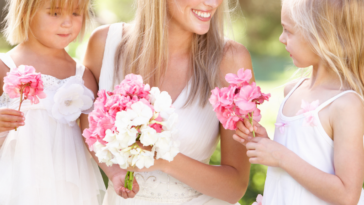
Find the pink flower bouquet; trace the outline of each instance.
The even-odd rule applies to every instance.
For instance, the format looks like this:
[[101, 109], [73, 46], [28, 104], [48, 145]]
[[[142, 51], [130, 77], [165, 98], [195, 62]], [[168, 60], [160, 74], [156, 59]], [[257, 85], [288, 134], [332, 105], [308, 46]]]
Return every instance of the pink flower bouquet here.
[[[225, 77], [226, 81], [231, 85], [228, 87], [224, 87], [220, 89], [217, 86], [213, 91], [212, 89], [212, 94], [209, 100], [212, 105], [214, 110], [216, 113], [219, 120], [222, 124], [225, 129], [236, 130], [236, 125], [238, 121], [247, 118], [248, 118], [252, 124], [253, 120], [260, 121], [261, 117], [260, 111], [257, 107], [257, 105], [261, 104], [265, 101], [268, 101], [271, 95], [262, 93], [260, 87], [256, 86], [255, 82], [250, 84], [249, 81], [251, 80], [252, 76], [251, 70], [244, 70], [243, 68], [239, 70], [237, 75], [233, 74], [227, 74]], [[254, 131], [253, 133], [254, 137], [255, 135]]]
[[[172, 100], [167, 92], [162, 92], [156, 87], [151, 88], [148, 84], [143, 84], [143, 79], [140, 75], [128, 74], [120, 85], [115, 86], [114, 92], [99, 91], [95, 104], [94, 110], [89, 115], [90, 128], [86, 129], [83, 134], [90, 149], [94, 151], [100, 162], [105, 163], [109, 166], [117, 163], [122, 169], [126, 169], [130, 166], [135, 166], [140, 169], [154, 165], [154, 157], [170, 161], [179, 153], [178, 142], [173, 140], [174, 126], [177, 120], [177, 115], [172, 107]], [[125, 179], [125, 187], [131, 190], [133, 182], [133, 172], [128, 172]], [[140, 145], [153, 147], [150, 151], [141, 148]]]
[[25, 100], [29, 99], [32, 104], [38, 104], [40, 99], [46, 98], [46, 94], [42, 91], [44, 90], [43, 83], [40, 73], [36, 73], [34, 67], [30, 66], [22, 65], [14, 69], [7, 73], [7, 76], [4, 77], [4, 84], [3, 88], [4, 92], [8, 94], [10, 98], [20, 98], [19, 108], [19, 112], [24, 99]]

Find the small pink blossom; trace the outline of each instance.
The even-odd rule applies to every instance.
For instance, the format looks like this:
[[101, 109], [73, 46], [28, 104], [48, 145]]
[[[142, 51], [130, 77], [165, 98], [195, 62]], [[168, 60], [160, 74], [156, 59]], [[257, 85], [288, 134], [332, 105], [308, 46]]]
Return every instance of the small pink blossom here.
[[212, 104], [213, 108], [214, 111], [218, 110], [221, 106], [221, 93], [219, 88], [217, 87], [210, 92], [212, 93], [210, 99], [209, 97], [209, 102]]
[[316, 122], [315, 117], [313, 113], [305, 113], [304, 116], [305, 114], [305, 119], [303, 123], [303, 126], [316, 126]]
[[302, 100], [301, 108], [297, 113], [296, 115], [300, 115], [314, 110], [319, 106], [319, 100], [314, 101], [311, 103], [307, 103], [306, 101]]
[[278, 122], [276, 123], [275, 124], [279, 130], [282, 135], [285, 131], [285, 129], [288, 125], [288, 123]]
[[254, 82], [250, 85], [247, 85], [242, 87], [237, 95], [235, 96], [234, 101], [236, 105], [237, 106], [238, 106], [240, 110], [244, 111], [245, 113], [249, 113], [254, 111], [256, 107], [256, 103], [254, 100], [259, 98], [261, 96], [261, 92], [260, 91]]
[[155, 123], [149, 126], [154, 129], [155, 129], [157, 133], [161, 133], [163, 130], [163, 128], [161, 124], [160, 124]]
[[230, 86], [221, 89], [221, 95], [222, 93], [220, 100], [221, 105], [225, 107], [232, 107], [234, 103], [234, 99], [235, 95], [236, 87], [232, 86]]
[[256, 203], [255, 201], [252, 205], [263, 205], [263, 196], [260, 194], [259, 194], [256, 199]]
[[44, 91], [43, 81], [42, 81], [40, 73], [36, 73], [34, 67], [22, 65], [14, 69], [7, 73], [7, 75], [4, 79], [4, 86], [3, 88], [4, 92], [8, 94], [10, 98], [17, 98], [23, 95], [25, 99], [29, 99], [33, 105], [39, 103], [39, 99], [42, 99], [46, 97], [46, 94], [42, 91]]
[[247, 69], [245, 71], [243, 67], [242, 69], [239, 69], [237, 75], [231, 73], [226, 75], [225, 78], [227, 82], [234, 86], [239, 87], [246, 85], [248, 85], [250, 80], [251, 80], [252, 76], [252, 74], [251, 70]]

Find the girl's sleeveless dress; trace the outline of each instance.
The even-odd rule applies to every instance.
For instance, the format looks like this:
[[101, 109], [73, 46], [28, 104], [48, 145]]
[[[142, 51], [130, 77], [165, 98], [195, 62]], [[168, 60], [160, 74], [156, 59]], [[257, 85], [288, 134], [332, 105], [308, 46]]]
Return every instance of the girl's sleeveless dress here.
[[[189, 186], [166, 174], [160, 171], [155, 171], [151, 172], [144, 172], [136, 173], [136, 179], [140, 186], [140, 190], [134, 199], [124, 199], [116, 194], [110, 181], [103, 205], [164, 205], [168, 204], [199, 205], [228, 205], [229, 203], [201, 194]], [[219, 122], [213, 110], [212, 106], [208, 104], [203, 108], [199, 106], [198, 100], [188, 107], [183, 107], [190, 91], [188, 84], [173, 104], [176, 109], [179, 119], [177, 125], [179, 132], [177, 138], [181, 143], [180, 148], [180, 152], [185, 155], [201, 162], [208, 164], [211, 156], [216, 148], [218, 142]], [[107, 38], [102, 67], [100, 76], [99, 89], [104, 89], [109, 91], [113, 90], [114, 68], [114, 59], [117, 47], [122, 38], [123, 23], [117, 23], [110, 26]]]
[[[335, 174], [334, 163], [334, 142], [327, 134], [321, 124], [318, 113], [324, 108], [340, 97], [348, 93], [356, 93], [351, 90], [343, 92], [321, 104], [317, 109], [311, 111], [314, 118], [314, 126], [303, 125], [305, 120], [305, 115], [300, 115], [289, 117], [283, 115], [282, 111], [286, 101], [292, 94], [302, 83], [306, 79], [302, 79], [291, 91], [285, 98], [280, 107], [277, 119], [277, 124], [284, 127], [276, 127], [274, 138], [275, 141], [283, 145], [296, 154], [308, 163], [324, 172], [331, 174]], [[329, 203], [324, 201], [317, 197], [301, 185], [285, 171], [283, 169], [276, 167], [269, 167], [267, 173], [263, 198], [263, 205], [329, 205]], [[364, 205], [364, 191], [362, 190], [361, 198], [358, 204], [360, 205]]]
[[[62, 80], [48, 75], [42, 75], [44, 91], [48, 97], [41, 99], [39, 104], [31, 104], [27, 99], [22, 105], [21, 110], [24, 114], [25, 120], [25, 125], [9, 132], [0, 151], [0, 205], [100, 205], [106, 191], [97, 165], [89, 153], [84, 143], [81, 131], [75, 120], [83, 113], [88, 113], [93, 107], [93, 93], [84, 86], [82, 78], [85, 67], [77, 63], [76, 75]], [[0, 98], [1, 106], [17, 110], [19, 105], [19, 99], [11, 99], [4, 93]], [[0, 54], [0, 59], [11, 69], [17, 67], [8, 54]]]

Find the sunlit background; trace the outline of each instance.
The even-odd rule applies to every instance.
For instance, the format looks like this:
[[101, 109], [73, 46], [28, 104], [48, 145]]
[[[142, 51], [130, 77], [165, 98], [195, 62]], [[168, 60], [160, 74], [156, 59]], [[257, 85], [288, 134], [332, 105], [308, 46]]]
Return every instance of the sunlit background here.
[[[264, 92], [268, 92], [272, 94], [271, 101], [261, 106], [263, 118], [261, 123], [268, 129], [270, 136], [273, 136], [275, 120], [279, 105], [283, 97], [283, 86], [297, 69], [292, 66], [290, 58], [284, 47], [278, 40], [280, 34], [282, 30], [280, 23], [280, 0], [240, 0], [240, 7], [233, 14], [233, 35], [229, 37], [234, 39], [247, 47], [251, 54], [253, 61], [254, 72], [257, 82], [262, 88]], [[133, 5], [134, 0], [94, 0], [93, 5], [95, 12], [95, 22], [93, 26], [86, 35], [82, 42], [76, 42], [71, 44], [67, 49], [70, 55], [80, 60], [82, 60], [87, 44], [88, 39], [93, 29], [100, 25], [118, 22], [128, 22], [132, 20], [134, 16], [135, 7]], [[248, 189], [244, 197], [239, 201], [243, 205], [251, 205], [255, 200], [257, 195], [263, 193], [265, 179], [266, 177], [266, 167], [261, 165], [252, 165], [251, 169], [250, 182]], [[0, 52], [6, 52], [12, 48], [1, 35], [0, 40]], [[211, 159], [211, 164], [220, 164], [220, 148], [218, 147]], [[5, 0], [0, 0], [0, 8], [4, 8], [5, 4]], [[3, 20], [5, 12], [4, 11], [1, 16]]]

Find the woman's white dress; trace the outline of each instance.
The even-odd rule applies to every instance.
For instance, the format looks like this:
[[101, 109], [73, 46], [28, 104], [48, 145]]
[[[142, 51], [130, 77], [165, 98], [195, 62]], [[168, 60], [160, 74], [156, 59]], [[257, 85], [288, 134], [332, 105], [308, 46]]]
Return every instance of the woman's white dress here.
[[[286, 101], [305, 79], [302, 79], [285, 98], [280, 107], [277, 118], [277, 122], [279, 125], [275, 131], [274, 140], [275, 141], [285, 146], [311, 165], [324, 172], [331, 174], [335, 174], [334, 161], [334, 142], [326, 133], [320, 122], [318, 113], [324, 108], [340, 97], [348, 93], [356, 93], [353, 91], [346, 91], [324, 102], [316, 109], [310, 112], [314, 118], [314, 126], [304, 125], [305, 117], [303, 114], [291, 117], [285, 116], [282, 111]], [[265, 182], [265, 186], [263, 198], [263, 205], [328, 205], [331, 204], [322, 200], [306, 189], [285, 171], [278, 167], [269, 167], [267, 173], [267, 178]], [[364, 190], [362, 190], [361, 198], [358, 205], [364, 205]]]
[[[134, 174], [140, 186], [140, 190], [134, 199], [124, 199], [115, 193], [112, 183], [110, 181], [104, 201], [102, 205], [164, 205], [168, 204], [189, 205], [228, 205], [228, 203], [200, 193], [189, 186], [166, 174], [160, 171], [155, 171], [151, 172], [142, 172]], [[180, 152], [185, 155], [201, 162], [208, 164], [211, 156], [216, 148], [218, 142], [219, 122], [213, 110], [212, 106], [208, 103], [203, 109], [199, 104], [198, 100], [187, 107], [183, 107], [190, 91], [188, 84], [173, 104], [179, 117], [177, 128], [179, 130], [177, 138], [181, 143], [180, 148]], [[107, 38], [100, 77], [99, 89], [104, 89], [109, 91], [113, 90], [114, 68], [114, 59], [117, 47], [122, 38], [123, 23], [117, 23], [110, 26]]]
[[[42, 75], [44, 86], [44, 91], [47, 95], [46, 99], [41, 99], [39, 104], [30, 104], [29, 100], [25, 100], [20, 110], [24, 113], [25, 125], [9, 132], [0, 151], [0, 205], [100, 205], [106, 190], [98, 167], [85, 146], [80, 128], [72, 118], [78, 118], [81, 112], [86, 113], [92, 109], [93, 93], [84, 86], [82, 78], [85, 67], [79, 64], [76, 69], [76, 75], [63, 80], [47, 75]], [[80, 99], [75, 95], [82, 96], [85, 107], [80, 107], [80, 112], [75, 116], [66, 115], [69, 110], [62, 108], [62, 103], [73, 107], [75, 100]], [[0, 98], [0, 106], [18, 110], [19, 99], [11, 99], [4, 93]], [[16, 68], [15, 64], [8, 54], [0, 54], [0, 59], [11, 69]], [[85, 110], [86, 106], [90, 109]]]

